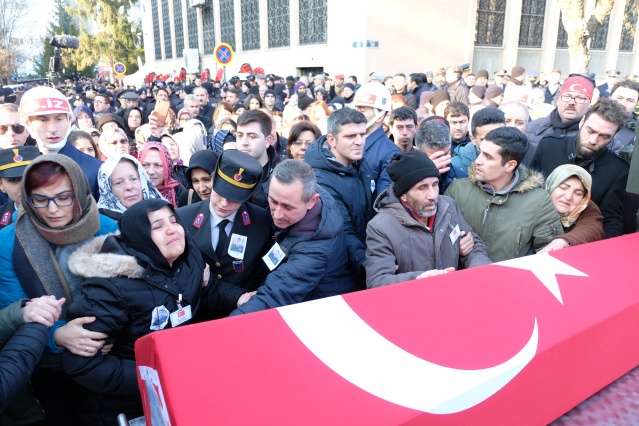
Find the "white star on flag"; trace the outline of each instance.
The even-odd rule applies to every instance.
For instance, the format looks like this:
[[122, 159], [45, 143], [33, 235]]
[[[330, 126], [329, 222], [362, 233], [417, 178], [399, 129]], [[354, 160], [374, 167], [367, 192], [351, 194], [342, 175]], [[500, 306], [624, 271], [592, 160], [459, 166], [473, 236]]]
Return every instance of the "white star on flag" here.
[[588, 277], [588, 275], [557, 259], [553, 257], [548, 253], [544, 253], [535, 255], [517, 258], [496, 263], [496, 265], [528, 270], [532, 272], [548, 289], [559, 301], [562, 305], [563, 302], [557, 279], [556, 274], [577, 276]]

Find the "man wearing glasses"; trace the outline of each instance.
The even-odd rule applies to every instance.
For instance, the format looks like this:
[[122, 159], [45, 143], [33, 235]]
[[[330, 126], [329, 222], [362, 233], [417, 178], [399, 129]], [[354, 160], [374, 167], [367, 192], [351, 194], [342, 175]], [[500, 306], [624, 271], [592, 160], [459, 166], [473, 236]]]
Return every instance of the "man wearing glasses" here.
[[571, 74], [561, 87], [559, 95], [557, 99], [556, 109], [547, 116], [534, 120], [529, 124], [525, 133], [528, 139], [528, 149], [522, 163], [529, 166], [536, 149], [543, 137], [551, 134], [555, 134], [563, 136], [573, 136], [578, 132], [581, 119], [589, 109], [594, 89], [594, 83], [588, 78], [584, 76], [576, 74]]
[[[598, 205], [603, 216], [603, 226], [606, 238], [623, 235], [622, 207], [625, 197], [625, 191], [629, 168], [628, 163], [614, 154], [608, 147], [616, 133], [626, 124], [629, 115], [625, 108], [618, 102], [609, 98], [600, 98], [598, 102], [588, 110], [578, 124], [578, 133], [567, 137], [554, 134], [546, 136], [541, 140], [531, 163], [531, 167], [542, 172], [547, 177], [557, 166], [565, 164], [575, 164], [585, 169], [592, 177], [592, 187], [591, 200]], [[559, 98], [567, 95], [563, 94]]]
[[17, 105], [13, 104], [0, 104], [0, 149], [6, 149], [20, 146], [24, 146], [29, 136], [28, 132], [24, 126], [20, 124], [20, 118]]

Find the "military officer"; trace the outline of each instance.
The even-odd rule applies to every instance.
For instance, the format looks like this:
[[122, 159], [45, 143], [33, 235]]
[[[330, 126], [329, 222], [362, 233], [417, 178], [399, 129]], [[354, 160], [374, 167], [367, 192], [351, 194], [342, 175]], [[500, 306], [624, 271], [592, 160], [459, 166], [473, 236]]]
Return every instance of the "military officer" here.
[[247, 301], [250, 297], [264, 281], [269, 270], [262, 258], [274, 244], [269, 212], [265, 209], [248, 202], [256, 187], [261, 182], [262, 168], [259, 162], [249, 155], [236, 150], [227, 150], [221, 154], [214, 172], [211, 198], [176, 210], [178, 215], [184, 224], [186, 231], [201, 251], [205, 261], [209, 265], [211, 278], [203, 291], [203, 310], [205, 314], [201, 319], [212, 319], [224, 317]]
[[33, 146], [18, 146], [0, 150], [0, 190], [9, 197], [9, 201], [0, 206], [0, 230], [13, 222], [13, 213], [19, 208], [22, 186], [22, 175], [28, 164], [40, 154], [39, 149]]

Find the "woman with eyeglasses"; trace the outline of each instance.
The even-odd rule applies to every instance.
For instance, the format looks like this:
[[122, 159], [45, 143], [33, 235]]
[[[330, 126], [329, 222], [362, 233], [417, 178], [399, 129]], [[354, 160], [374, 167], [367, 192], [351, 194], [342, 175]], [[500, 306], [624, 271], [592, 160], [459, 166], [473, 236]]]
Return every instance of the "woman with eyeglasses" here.
[[321, 137], [322, 134], [318, 127], [312, 123], [307, 121], [303, 121], [292, 126], [290, 132], [288, 143], [286, 148], [287, 158], [289, 158], [304, 161], [306, 152], [313, 142]]
[[60, 372], [60, 355], [65, 349], [79, 356], [90, 357], [102, 349], [107, 334], [88, 331], [83, 325], [95, 321], [94, 317], [83, 317], [67, 322], [68, 307], [79, 294], [82, 280], [68, 269], [68, 257], [89, 238], [114, 232], [118, 229], [114, 221], [99, 214], [88, 181], [79, 165], [67, 156], [58, 154], [51, 154], [37, 157], [29, 164], [24, 172], [20, 211], [15, 222], [0, 231], [0, 309], [22, 299], [33, 299], [46, 295], [65, 300], [60, 318], [51, 328], [51, 336], [45, 354], [31, 380], [32, 387], [47, 416], [46, 425], [75, 424], [76, 403], [80, 388]]
[[98, 183], [100, 194], [100, 198], [97, 204], [100, 213], [112, 218], [118, 220], [123, 212], [136, 203], [146, 199], [163, 198], [153, 184], [139, 161], [132, 156], [124, 154], [107, 159], [101, 166], [98, 175]]
[[128, 154], [130, 153], [130, 142], [128, 137], [124, 130], [118, 127], [108, 128], [101, 134], [99, 141], [99, 148], [102, 155], [102, 161], [117, 155]]

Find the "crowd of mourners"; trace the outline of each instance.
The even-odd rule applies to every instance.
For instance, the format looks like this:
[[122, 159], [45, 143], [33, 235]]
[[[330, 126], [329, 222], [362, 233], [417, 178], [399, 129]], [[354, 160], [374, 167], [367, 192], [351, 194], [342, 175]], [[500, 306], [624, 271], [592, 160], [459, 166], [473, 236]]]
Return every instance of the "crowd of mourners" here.
[[113, 425], [119, 412], [133, 418], [143, 415], [133, 348], [137, 339], [152, 332], [427, 277], [636, 232], [637, 203], [626, 191], [639, 89], [636, 76], [620, 77], [619, 71], [609, 70], [606, 83], [597, 87], [593, 75], [527, 72], [521, 65], [509, 70], [472, 72], [467, 64], [424, 73], [386, 75], [374, 71], [361, 84], [356, 76], [320, 74], [300, 77], [256, 74], [233, 77], [227, 82], [209, 81], [208, 72], [187, 81], [147, 78], [139, 87], [116, 85], [95, 78], [0, 93], [0, 188], [3, 197], [0, 218], [0, 424]]

